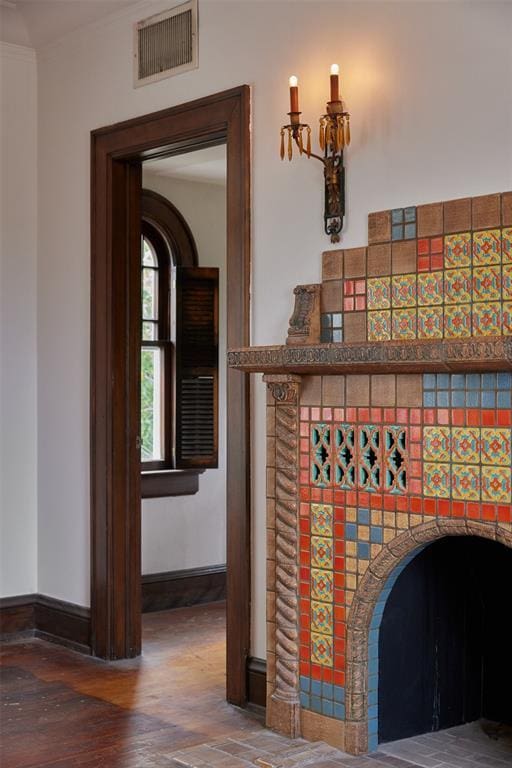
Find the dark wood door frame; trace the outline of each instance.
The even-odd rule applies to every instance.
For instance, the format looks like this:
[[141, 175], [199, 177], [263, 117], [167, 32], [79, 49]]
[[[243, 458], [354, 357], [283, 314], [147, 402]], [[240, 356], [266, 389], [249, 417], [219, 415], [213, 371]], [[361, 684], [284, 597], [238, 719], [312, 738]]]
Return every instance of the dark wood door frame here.
[[[228, 347], [246, 346], [249, 342], [250, 218], [250, 89], [246, 85], [202, 99], [97, 130], [92, 133], [91, 236], [91, 645], [93, 654], [109, 660], [137, 656], [141, 650], [141, 544], [138, 397], [140, 314], [140, 213], [141, 161], [221, 143], [227, 145], [227, 239]], [[246, 701], [246, 669], [250, 638], [250, 510], [249, 455], [249, 378], [228, 368], [227, 377], [227, 699], [243, 707]]]

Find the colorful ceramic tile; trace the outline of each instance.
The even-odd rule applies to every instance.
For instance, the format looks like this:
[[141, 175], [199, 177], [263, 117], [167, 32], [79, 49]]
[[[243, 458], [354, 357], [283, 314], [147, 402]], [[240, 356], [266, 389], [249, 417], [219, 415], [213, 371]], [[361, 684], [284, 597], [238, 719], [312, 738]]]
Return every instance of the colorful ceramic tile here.
[[469, 266], [471, 262], [471, 233], [461, 233], [463, 234], [446, 235], [444, 241], [445, 250], [444, 255], [444, 264], [445, 268], [457, 268]]
[[311, 568], [311, 596], [312, 600], [317, 600], [327, 602], [332, 602], [333, 594], [333, 572], [325, 569], [317, 569]]
[[422, 305], [426, 306], [443, 304], [443, 271], [437, 272], [429, 272], [418, 275], [417, 282], [417, 291], [418, 305]]
[[417, 316], [416, 309], [403, 309], [401, 310], [393, 310], [392, 315], [392, 339], [415, 339], [417, 331]]
[[370, 311], [367, 316], [368, 327], [367, 332], [369, 341], [386, 341], [391, 339], [391, 310], [384, 310], [382, 311]]
[[406, 274], [402, 275], [396, 275], [392, 277], [392, 303], [393, 307], [411, 307], [416, 305], [416, 286], [417, 278], [416, 274]]
[[501, 268], [498, 266], [489, 266], [487, 267], [477, 267], [473, 269], [473, 293], [472, 298], [474, 302], [485, 301], [499, 301], [501, 297]]
[[333, 510], [331, 505], [323, 504], [311, 504], [311, 534], [332, 537], [333, 533]]
[[462, 500], [480, 500], [480, 467], [476, 465], [462, 464], [463, 465], [455, 464], [452, 467], [452, 498]]
[[471, 300], [471, 270], [468, 268], [463, 268], [459, 269], [451, 269], [445, 271], [444, 282], [444, 291], [445, 303], [450, 304], [457, 304], [466, 303]]
[[324, 666], [333, 667], [333, 640], [330, 636], [323, 634], [312, 633], [311, 634], [311, 661]]
[[512, 334], [512, 302], [504, 302], [502, 310], [502, 333], [507, 336]]
[[452, 451], [452, 461], [462, 463], [477, 464], [480, 459], [480, 429], [471, 427], [454, 427], [452, 430], [452, 441], [451, 445]]
[[501, 335], [501, 305], [499, 302], [489, 303], [480, 302], [473, 304], [472, 316], [473, 324], [473, 331], [474, 335]]
[[482, 500], [491, 501], [495, 503], [511, 503], [511, 469], [507, 467], [501, 467], [482, 466]]
[[423, 492], [425, 496], [444, 498], [450, 497], [450, 465], [446, 463], [425, 463], [423, 469]]
[[499, 264], [501, 261], [501, 234], [499, 229], [482, 231], [473, 233], [473, 265], [480, 265]]
[[471, 334], [471, 304], [461, 304], [459, 305], [448, 305], [444, 307], [444, 334], [446, 338], [469, 337]]
[[439, 426], [425, 426], [423, 436], [423, 457], [424, 461], [431, 461], [441, 462], [450, 460], [450, 428]]
[[508, 263], [512, 262], [512, 228], [504, 228], [502, 231], [502, 259], [503, 263]]
[[368, 278], [367, 295], [367, 305], [369, 310], [389, 309], [391, 305], [391, 278], [389, 277]]
[[417, 334], [419, 338], [443, 338], [443, 326], [444, 316], [442, 307], [434, 306], [418, 307]]
[[483, 428], [481, 439], [481, 460], [482, 464], [510, 466], [511, 460], [511, 429], [492, 427], [494, 428]]
[[332, 635], [333, 633], [333, 605], [329, 603], [312, 601], [311, 604], [311, 631], [321, 633]]
[[512, 300], [512, 263], [508, 264], [504, 264], [502, 268], [502, 298], [505, 300]]
[[311, 566], [319, 568], [333, 568], [333, 538], [328, 537], [311, 536]]

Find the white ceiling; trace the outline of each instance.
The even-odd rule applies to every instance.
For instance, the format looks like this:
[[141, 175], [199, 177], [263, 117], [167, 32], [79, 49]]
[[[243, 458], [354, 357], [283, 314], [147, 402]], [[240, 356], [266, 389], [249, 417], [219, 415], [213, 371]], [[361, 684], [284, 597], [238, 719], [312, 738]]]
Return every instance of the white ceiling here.
[[82, 25], [97, 21], [108, 15], [138, 2], [138, 0], [0, 0], [0, 5], [4, 15], [18, 15], [26, 30], [28, 41], [35, 49], [39, 48], [61, 37]]
[[225, 144], [167, 158], [161, 158], [144, 162], [143, 167], [144, 173], [149, 173], [153, 175], [170, 177], [190, 181], [226, 185], [226, 149]]

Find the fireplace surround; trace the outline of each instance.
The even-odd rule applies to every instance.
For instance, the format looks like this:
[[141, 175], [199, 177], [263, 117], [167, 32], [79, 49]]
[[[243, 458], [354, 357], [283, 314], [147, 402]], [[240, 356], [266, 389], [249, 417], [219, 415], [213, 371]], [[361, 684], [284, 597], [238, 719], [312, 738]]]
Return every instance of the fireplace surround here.
[[267, 724], [284, 734], [324, 740], [355, 755], [376, 749], [380, 739], [379, 710], [379, 634], [388, 599], [406, 567], [433, 543], [448, 537], [477, 537], [512, 548], [512, 192], [370, 214], [368, 247], [325, 252], [322, 261], [322, 284], [297, 287], [286, 345], [230, 350], [229, 365], [247, 372], [264, 372], [267, 397]]

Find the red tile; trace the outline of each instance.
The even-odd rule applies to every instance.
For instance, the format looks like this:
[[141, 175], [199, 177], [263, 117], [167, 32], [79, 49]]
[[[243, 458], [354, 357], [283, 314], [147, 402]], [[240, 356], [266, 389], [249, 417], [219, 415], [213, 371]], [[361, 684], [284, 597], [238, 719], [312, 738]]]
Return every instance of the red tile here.
[[336, 654], [335, 652], [334, 657], [334, 664], [336, 669], [343, 670], [345, 667], [345, 655], [343, 654]]
[[366, 492], [359, 492], [358, 506], [362, 508], [368, 508], [370, 504], [370, 494]]
[[309, 549], [307, 550], [301, 550], [299, 553], [299, 561], [302, 566], [309, 566], [310, 564], [310, 556]]
[[323, 408], [322, 411], [322, 417], [323, 421], [331, 421], [333, 417], [332, 412], [332, 408]]
[[316, 487], [311, 489], [311, 497], [312, 501], [317, 502], [321, 502], [322, 498], [322, 490]]
[[307, 486], [301, 486], [300, 489], [300, 496], [301, 500], [305, 501], [309, 501], [310, 497], [310, 491], [311, 489]]
[[345, 416], [344, 415], [344, 408], [335, 408], [333, 412], [334, 414], [334, 420], [337, 421], [344, 421]]
[[448, 517], [450, 514], [450, 510], [451, 504], [449, 500], [444, 499], [440, 499], [438, 503], [438, 514], [444, 517]]
[[309, 659], [311, 654], [309, 646], [310, 645], [306, 646], [301, 645], [300, 648], [300, 659], [305, 661]]
[[360, 280], [356, 280], [355, 283], [355, 293], [359, 295], [366, 295], [366, 281], [367, 280], [364, 279]]
[[344, 604], [345, 600], [345, 590], [341, 589], [335, 589], [334, 592], [334, 602], [337, 604]]
[[496, 415], [495, 411], [486, 409], [482, 411], [481, 417], [482, 419], [482, 426], [496, 426]]
[[393, 408], [385, 408], [384, 411], [384, 421], [388, 423], [393, 423], [395, 420], [395, 409]]
[[350, 297], [345, 297], [343, 303], [343, 308], [345, 312], [349, 312], [354, 311], [354, 298], [349, 296]]
[[305, 582], [309, 582], [310, 576], [310, 569], [309, 567], [301, 566], [299, 569], [299, 577], [301, 581]]
[[301, 675], [310, 677], [310, 665], [309, 661], [301, 660], [299, 664], [300, 672]]
[[300, 416], [301, 420], [303, 420], [307, 421], [309, 418], [309, 407], [301, 407], [300, 410]]
[[302, 630], [306, 630], [309, 631], [310, 627], [311, 620], [309, 614], [301, 614], [299, 618], [299, 624]]
[[309, 592], [310, 588], [308, 583], [303, 582], [299, 582], [299, 595], [303, 597], [309, 596]]
[[467, 424], [470, 426], [480, 426], [480, 418], [481, 414], [480, 410], [476, 409], [468, 409], [467, 414]]
[[435, 418], [435, 410], [433, 409], [424, 409], [423, 416], [424, 414], [424, 422], [425, 424], [432, 425], [436, 423]]
[[409, 450], [409, 454], [410, 458], [415, 459], [421, 459], [423, 451], [423, 446], [422, 442], [418, 443], [411, 443]]
[[345, 553], [345, 541], [343, 540], [336, 539], [334, 543], [334, 549], [335, 555], [339, 556], [343, 556]]
[[429, 254], [430, 250], [430, 245], [429, 240], [425, 238], [426, 239], [419, 239], [417, 242], [417, 251], [418, 255], [422, 255]]
[[442, 254], [440, 255], [432, 255], [431, 258], [431, 267], [432, 271], [437, 271], [443, 269], [444, 264], [443, 261], [443, 256]]
[[335, 506], [334, 511], [334, 517], [335, 523], [343, 523], [345, 518], [345, 510], [344, 506]]
[[499, 505], [497, 509], [498, 520], [501, 522], [512, 522], [512, 507], [504, 505]]
[[398, 423], [402, 424], [406, 424], [408, 421], [408, 409], [404, 408], [397, 408], [396, 411], [396, 419]]
[[464, 503], [462, 502], [453, 502], [452, 505], [452, 516], [461, 518], [465, 516]]
[[443, 254], [443, 240], [442, 236], [437, 238], [432, 238], [430, 244], [430, 249], [432, 254]]
[[340, 539], [344, 538], [344, 524], [341, 522], [335, 522], [334, 525], [334, 534], [336, 538]]
[[380, 423], [382, 420], [382, 410], [379, 408], [371, 408], [370, 412], [371, 416], [371, 421], [374, 423]]
[[323, 489], [322, 494], [322, 499], [324, 503], [328, 504], [332, 504], [333, 502], [333, 496], [334, 494], [333, 489]]
[[482, 515], [482, 519], [496, 521], [496, 510], [494, 504], [482, 504], [481, 509]]
[[465, 426], [465, 411], [462, 409], [452, 409], [452, 424], [458, 426]]
[[[334, 634], [336, 637], [345, 639], [346, 633], [346, 626], [344, 621], [340, 621], [335, 623], [334, 630]], [[346, 647], [346, 642], [344, 639], [344, 645]], [[345, 647], [344, 647], [342, 652], [345, 652]]]
[[299, 473], [299, 480], [302, 485], [306, 485], [309, 481], [310, 480], [309, 475], [309, 471], [301, 470]]
[[304, 468], [308, 468], [309, 467], [310, 459], [309, 454], [300, 454], [300, 460], [299, 458], [300, 463], [300, 467]]
[[422, 414], [422, 409], [418, 408], [411, 408], [410, 411], [410, 420], [411, 424], [421, 424]]
[[333, 670], [327, 667], [323, 667], [323, 681], [327, 683], [332, 683], [333, 681]]
[[418, 442], [422, 441], [423, 436], [423, 432], [421, 428], [422, 427], [412, 426], [409, 431], [410, 439], [413, 442]]
[[304, 437], [300, 439], [300, 451], [304, 453], [309, 453], [309, 441], [308, 439]]
[[358, 408], [358, 418], [359, 422], [365, 422], [369, 421], [370, 415], [370, 409], [368, 408]]
[[[341, 490], [335, 490], [334, 493], [334, 503], [342, 506], [343, 507], [345, 505], [346, 493], [345, 491]], [[336, 514], [336, 509], [335, 512]]]
[[405, 511], [404, 512], [408, 510], [408, 506], [409, 500], [407, 497], [403, 496], [397, 496], [396, 507], [397, 505], [397, 510], [401, 511]]
[[345, 567], [345, 559], [346, 558], [338, 556], [334, 558], [334, 567], [336, 571], [343, 571]]
[[310, 608], [310, 601], [307, 599], [301, 599], [299, 604], [301, 613], [305, 614], [309, 614]]
[[311, 664], [311, 677], [314, 679], [319, 680], [321, 679], [322, 667], [319, 665], [315, 664]]
[[385, 494], [384, 497], [384, 509], [387, 511], [392, 511], [395, 509], [396, 503], [396, 497], [389, 494]]
[[334, 573], [334, 584], [336, 588], [344, 589], [345, 585], [345, 575], [342, 573], [337, 572], [339, 573]]
[[356, 311], [362, 311], [366, 309], [366, 296], [356, 296], [355, 301], [355, 307]]
[[347, 296], [352, 296], [354, 293], [354, 281], [352, 280], [345, 280], [344, 283], [344, 295]]
[[346, 420], [350, 422], [354, 422], [357, 421], [357, 409], [353, 407], [347, 407], [346, 410]]
[[345, 675], [344, 671], [340, 670], [335, 670], [334, 675], [335, 682], [337, 685], [344, 686], [345, 684]]
[[437, 413], [438, 423], [442, 425], [448, 425], [449, 423], [449, 414], [450, 416], [448, 409], [437, 409]]
[[383, 496], [380, 494], [371, 494], [370, 497], [370, 505], [371, 509], [376, 509], [380, 510], [383, 509]]
[[[345, 621], [346, 617], [346, 611], [344, 607], [339, 605], [334, 607], [334, 617], [336, 622], [341, 622]], [[344, 646], [342, 650], [344, 651]]]
[[314, 421], [319, 421], [320, 419], [320, 408], [318, 407], [312, 407], [311, 410], [311, 420]]
[[411, 512], [418, 513], [422, 512], [423, 501], [422, 503], [422, 498], [414, 496], [410, 500], [410, 504]]
[[413, 478], [410, 480], [409, 487], [410, 493], [417, 494], [421, 494], [422, 492], [422, 483], [421, 479]]
[[503, 410], [501, 409], [496, 412], [497, 414], [497, 424], [500, 426], [510, 426], [512, 422], [512, 411], [508, 410]]
[[309, 504], [302, 502], [301, 502], [299, 506], [299, 512], [301, 516], [305, 517], [309, 516], [309, 513], [310, 509]]
[[436, 513], [436, 500], [434, 499], [426, 498], [424, 501], [424, 510], [425, 514], [435, 515]]
[[346, 502], [347, 506], [352, 507], [357, 505], [357, 492], [353, 491], [347, 491], [346, 496]]
[[422, 476], [422, 463], [418, 461], [410, 461], [410, 473], [411, 477], [418, 478]]
[[300, 425], [300, 435], [303, 437], [308, 438], [309, 436], [309, 432], [310, 428], [308, 422], [301, 422]]
[[430, 271], [430, 258], [427, 254], [427, 256], [418, 256], [417, 264], [417, 268], [419, 272], [425, 272]]
[[466, 512], [467, 516], [473, 519], [477, 519], [480, 517], [480, 513], [481, 509], [480, 505], [472, 502], [468, 502], [466, 506]]
[[309, 519], [301, 518], [299, 519], [299, 523], [300, 531], [303, 533], [309, 533], [310, 527]]
[[308, 535], [302, 534], [300, 536], [300, 549], [304, 551], [308, 551], [309, 553], [310, 542], [310, 538]]

